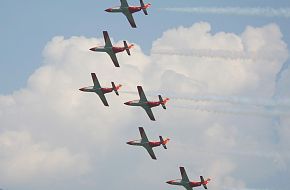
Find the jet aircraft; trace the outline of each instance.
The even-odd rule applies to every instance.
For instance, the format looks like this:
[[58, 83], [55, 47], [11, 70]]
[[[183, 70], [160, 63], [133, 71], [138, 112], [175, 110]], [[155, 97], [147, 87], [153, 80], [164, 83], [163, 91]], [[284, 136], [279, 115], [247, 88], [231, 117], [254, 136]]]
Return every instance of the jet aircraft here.
[[184, 168], [185, 167], [180, 167], [180, 171], [182, 178], [183, 179], [172, 180], [165, 182], [172, 185], [177, 185], [182, 186], [188, 190], [192, 190], [193, 187], [203, 186], [206, 190], [207, 189], [207, 185], [210, 180], [210, 178], [209, 178], [206, 180], [204, 180], [203, 176], [200, 176], [200, 180], [202, 180], [199, 182], [189, 181], [189, 179]]
[[127, 144], [137, 146], [143, 146], [147, 151], [150, 154], [151, 158], [156, 160], [157, 159], [154, 153], [153, 148], [161, 145], [165, 148], [163, 149], [167, 149], [166, 145], [169, 141], [170, 140], [169, 138], [163, 139], [163, 137], [161, 136], [159, 136], [160, 141], [149, 141], [143, 128], [141, 127], [139, 127], [139, 131], [142, 139], [138, 140], [135, 140], [127, 142]]
[[123, 13], [125, 15], [131, 26], [131, 27], [135, 28], [137, 27], [136, 25], [132, 14], [139, 11], [143, 10], [144, 14], [147, 15], [148, 15], [147, 8], [148, 8], [152, 5], [149, 3], [145, 5], [143, 1], [144, 0], [140, 0], [140, 5], [142, 6], [129, 6], [127, 2], [127, 0], [120, 0], [121, 4], [121, 7], [109, 8], [105, 10], [106, 12], [119, 13]]
[[92, 78], [94, 85], [95, 86], [91, 86], [78, 89], [81, 91], [88, 92], [94, 92], [98, 95], [105, 106], [109, 106], [104, 94], [109, 93], [113, 91], [117, 94], [115, 95], [119, 95], [118, 91], [122, 85], [120, 84], [116, 86], [113, 81], [112, 83], [111, 81], [112, 87], [113, 88], [102, 88], [99, 82], [95, 73], [91, 73]]
[[112, 44], [109, 36], [107, 31], [103, 31], [103, 35], [105, 42], [105, 46], [99, 46], [91, 48], [90, 49], [91, 51], [98, 52], [106, 52], [111, 58], [115, 66], [116, 67], [120, 67], [120, 66], [117, 59], [116, 54], [117, 53], [122, 52], [126, 50], [127, 54], [130, 55], [131, 55], [130, 50], [134, 45], [135, 44], [130, 44], [129, 47], [126, 41], [123, 41], [124, 45], [124, 47], [120, 47], [114, 46]]
[[139, 106], [143, 108], [144, 109], [151, 120], [155, 121], [155, 119], [152, 111], [151, 108], [154, 107], [161, 105], [162, 105], [163, 109], [166, 109], [166, 107], [165, 105], [169, 99], [169, 98], [162, 99], [161, 95], [157, 96], [159, 97], [159, 101], [148, 101], [143, 90], [141, 86], [137, 86], [138, 91], [140, 99], [141, 100], [137, 100], [129, 101], [124, 103], [125, 105], [134, 106]]

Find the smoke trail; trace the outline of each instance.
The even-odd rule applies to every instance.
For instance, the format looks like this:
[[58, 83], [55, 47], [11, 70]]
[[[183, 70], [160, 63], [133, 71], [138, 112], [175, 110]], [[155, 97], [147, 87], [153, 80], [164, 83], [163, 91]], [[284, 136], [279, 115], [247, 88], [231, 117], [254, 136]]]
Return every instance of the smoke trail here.
[[289, 159], [290, 157], [290, 152], [286, 151], [277, 150], [275, 151], [263, 150], [265, 151], [257, 150], [239, 150], [241, 149], [235, 150], [237, 149], [231, 150], [224, 149], [214, 150], [210, 150], [210, 151], [197, 147], [192, 148], [192, 147], [189, 148], [188, 144], [184, 144], [176, 142], [175, 141], [175, 146], [171, 149], [182, 150], [186, 152], [200, 153], [203, 154], [222, 155], [244, 156], [251, 157], [256, 157], [272, 159]]
[[257, 99], [251, 99], [243, 97], [233, 97], [213, 96], [193, 96], [191, 97], [172, 97], [171, 99], [179, 100], [192, 101], [198, 102], [199, 101], [209, 102], [222, 103], [238, 104], [243, 105], [257, 106], [266, 107], [289, 107], [290, 109], [290, 100], [288, 99], [276, 99], [278, 100], [272, 99], [265, 99], [261, 98]]
[[[184, 95], [182, 96], [177, 94], [162, 92], [161, 93], [165, 95], [172, 100], [190, 101], [197, 102], [207, 102], [222, 103], [226, 103], [244, 105], [254, 106], [267, 107], [289, 107], [290, 109], [290, 99], [264, 99], [262, 98], [256, 99], [244, 97], [223, 96], [209, 96], [211, 95], [204, 96], [190, 95], [186, 96]], [[160, 92], [154, 92], [150, 91], [152, 92], [146, 92], [147, 97], [151, 97], [155, 98]], [[136, 95], [139, 94], [135, 91], [120, 91], [123, 93]]]
[[218, 50], [202, 49], [195, 49], [189, 50], [190, 49], [179, 50], [165, 49], [158, 48], [160, 49], [155, 49], [151, 51], [151, 54], [166, 55], [172, 55], [187, 56], [191, 56], [205, 58], [218, 58], [232, 60], [242, 60], [249, 61], [256, 58], [258, 57], [254, 54], [256, 53], [248, 53], [237, 51]]
[[228, 188], [223, 188], [223, 190], [270, 190], [268, 189], [263, 189], [249, 188], [238, 188], [226, 187]]
[[290, 116], [290, 110], [278, 109], [273, 110], [259, 109], [250, 109], [232, 108], [224, 107], [196, 106], [189, 105], [185, 106], [179, 105], [172, 105], [172, 107], [180, 108], [185, 109], [193, 110], [202, 112], [206, 112], [220, 114], [231, 114], [238, 115], [257, 116], [265, 117], [272, 116]]
[[286, 7], [287, 8], [281, 8], [261, 7], [254, 7], [256, 8], [250, 7], [243, 8], [241, 7], [192, 7], [188, 8], [184, 7], [185, 8], [164, 8], [160, 10], [162, 10], [176, 12], [192, 13], [199, 14], [216, 14], [227, 15], [248, 16], [271, 17], [275, 17], [290, 18], [290, 8]]
[[290, 68], [290, 61], [288, 60], [289, 61], [285, 62], [277, 74], [276, 73], [275, 83], [276, 87], [275, 85], [276, 88], [275, 93], [273, 97], [273, 98], [277, 98], [279, 95], [278, 83], [279, 83], [282, 77], [282, 75], [284, 72], [285, 71]]

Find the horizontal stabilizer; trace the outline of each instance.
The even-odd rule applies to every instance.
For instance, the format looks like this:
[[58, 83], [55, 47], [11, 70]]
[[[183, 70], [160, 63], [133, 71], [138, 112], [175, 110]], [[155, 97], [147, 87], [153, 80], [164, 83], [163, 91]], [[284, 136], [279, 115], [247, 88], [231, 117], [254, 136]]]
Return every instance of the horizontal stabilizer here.
[[165, 150], [166, 148], [167, 150], [167, 146], [166, 145], [169, 139], [167, 139], [164, 141], [162, 136], [159, 136], [160, 140], [161, 143]]
[[200, 176], [201, 184], [203, 185], [204, 189], [207, 189], [207, 183], [211, 180], [209, 178], [205, 181], [203, 177], [204, 176]]
[[145, 15], [148, 15], [148, 13], [146, 9], [147, 8], [143, 9], [143, 11]]
[[145, 15], [148, 15], [147, 8], [149, 8], [151, 4], [147, 4], [145, 5], [143, 1], [144, 0], [140, 0], [140, 4], [143, 11]]
[[170, 98], [165, 98], [164, 101], [161, 95], [158, 95], [161, 106], [162, 104], [163, 109], [166, 109], [166, 106], [165, 105], [169, 99]]
[[114, 82], [111, 82], [112, 86], [113, 89], [117, 96], [118, 95], [119, 97], [119, 92], [118, 91], [122, 85], [120, 83], [117, 87]]
[[201, 183], [204, 183], [204, 179], [203, 176], [200, 176]]
[[128, 47], [128, 45], [126, 41], [123, 41], [124, 45], [126, 51], [129, 56], [131, 55], [130, 51], [130, 47]]

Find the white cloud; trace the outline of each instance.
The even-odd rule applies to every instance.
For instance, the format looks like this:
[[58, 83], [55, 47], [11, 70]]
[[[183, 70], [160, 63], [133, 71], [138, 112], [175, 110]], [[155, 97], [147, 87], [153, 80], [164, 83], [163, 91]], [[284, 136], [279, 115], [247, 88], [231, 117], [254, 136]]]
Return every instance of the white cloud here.
[[53, 175], [54, 176], [63, 176], [66, 178], [74, 178], [80, 176], [89, 171], [89, 161], [87, 157], [83, 155], [73, 154], [66, 148], [62, 147], [52, 148], [49, 144], [45, 143], [37, 143], [32, 140], [30, 135], [28, 132], [14, 131], [8, 131], [10, 132], [5, 132], [0, 135], [0, 149], [1, 153], [0, 164], [1, 169], [0, 174], [2, 183], [16, 183], [20, 184], [28, 182], [26, 181], [38, 180], [46, 178], [50, 178], [54, 179]]
[[[34, 187], [28, 185], [25, 189], [51, 189], [50, 185], [58, 178], [55, 189], [69, 188], [76, 189], [80, 187], [88, 189], [105, 188], [133, 189], [137, 186], [142, 189], [155, 188], [172, 188], [163, 182], [174, 177], [178, 172], [178, 166], [184, 165], [192, 178], [198, 180], [199, 174], [213, 178], [212, 187], [219, 189], [230, 186], [245, 188], [250, 184], [256, 187], [266, 187], [267, 184], [256, 182], [256, 178], [269, 180], [280, 171], [285, 171], [289, 164], [286, 146], [280, 143], [287, 142], [289, 120], [283, 120], [283, 128], [278, 129], [273, 125], [272, 118], [223, 115], [199, 112], [173, 107], [178, 101], [171, 100], [166, 111], [159, 108], [153, 109], [158, 122], [151, 122], [140, 108], [124, 107], [123, 102], [137, 98], [139, 95], [120, 93], [120, 97], [110, 93], [107, 97], [110, 107], [104, 107], [96, 94], [79, 92], [78, 88], [92, 85], [90, 73], [95, 72], [103, 86], [110, 86], [111, 81], [123, 84], [126, 91], [136, 91], [136, 85], [144, 85], [144, 91], [162, 91], [169, 94], [203, 96], [208, 97], [212, 95], [263, 98], [270, 98], [276, 89], [275, 78], [281, 67], [288, 57], [288, 52], [278, 25], [270, 24], [260, 28], [248, 27], [241, 35], [221, 32], [213, 34], [209, 23], [198, 23], [188, 28], [181, 27], [164, 32], [162, 37], [154, 42], [152, 51], [164, 48], [172, 50], [187, 49], [202, 50], [205, 54], [209, 51], [224, 52], [223, 56], [190, 56], [158, 54], [145, 55], [137, 44], [133, 50], [131, 58], [125, 54], [118, 54], [121, 68], [115, 68], [107, 54], [91, 52], [87, 49], [103, 43], [103, 39], [76, 37], [69, 38], [55, 37], [48, 43], [43, 52], [44, 64], [31, 75], [26, 87], [8, 96], [0, 96], [0, 118], [2, 127], [0, 136], [1, 158], [6, 171], [1, 173], [1, 179], [10, 179], [2, 182], [7, 186], [21, 183], [32, 184], [39, 178], [41, 185]], [[157, 162], [151, 161], [144, 149], [126, 146], [125, 141], [138, 138], [137, 126], [144, 126], [150, 138], [158, 138], [159, 134], [172, 138], [167, 151], [156, 148]], [[228, 59], [226, 55], [232, 52], [239, 52], [243, 55], [256, 55], [246, 61], [242, 59]], [[192, 102], [204, 106], [223, 106], [227, 102], [215, 102]], [[255, 170], [253, 178], [249, 178], [247, 167]], [[30, 175], [24, 176], [19, 174], [20, 170]], [[290, 78], [288, 74], [281, 86]], [[233, 105], [239, 108], [246, 105]], [[269, 156], [268, 152], [278, 153]], [[71, 182], [66, 184], [68, 177]], [[264, 162], [259, 162], [262, 156]], [[262, 169], [267, 167], [267, 173]], [[12, 141], [15, 137], [19, 140]]]

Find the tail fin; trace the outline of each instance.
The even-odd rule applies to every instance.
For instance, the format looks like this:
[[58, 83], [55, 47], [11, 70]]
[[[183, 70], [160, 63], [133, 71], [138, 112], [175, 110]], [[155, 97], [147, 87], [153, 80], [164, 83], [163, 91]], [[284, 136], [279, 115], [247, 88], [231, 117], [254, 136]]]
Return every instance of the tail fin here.
[[170, 98], [166, 98], [163, 100], [161, 96], [162, 95], [157, 96], [159, 97], [159, 100], [164, 110], [165, 108], [166, 110], [166, 106], [165, 105], [169, 99]]
[[209, 178], [205, 181], [202, 175], [201, 177], [200, 175], [201, 183], [206, 190], [207, 188], [207, 186], [208, 182], [212, 179]]
[[164, 148], [165, 149], [167, 149], [166, 145], [169, 141], [171, 139], [167, 138], [166, 138], [164, 141], [162, 136], [159, 136], [160, 140], [160, 142]]
[[145, 15], [148, 15], [147, 8], [148, 8], [152, 5], [149, 3], [145, 5], [143, 1], [144, 0], [140, 0], [140, 4], [143, 11]]
[[131, 55], [130, 50], [134, 45], [132, 44], [129, 45], [129, 47], [126, 41], [123, 41], [125, 49], [128, 55]]
[[114, 83], [115, 82], [111, 82], [112, 86], [113, 89], [117, 96], [118, 95], [119, 95], [118, 91], [122, 85], [120, 83], [117, 87]]

